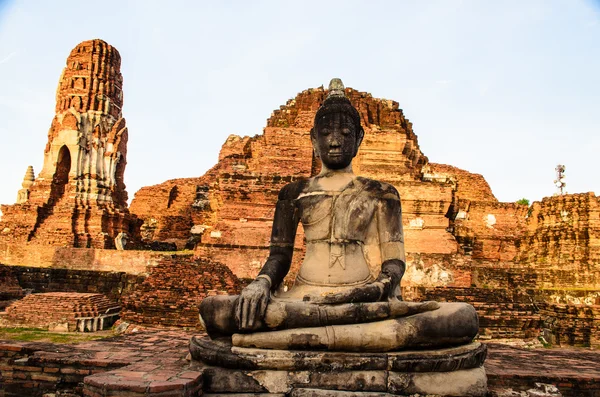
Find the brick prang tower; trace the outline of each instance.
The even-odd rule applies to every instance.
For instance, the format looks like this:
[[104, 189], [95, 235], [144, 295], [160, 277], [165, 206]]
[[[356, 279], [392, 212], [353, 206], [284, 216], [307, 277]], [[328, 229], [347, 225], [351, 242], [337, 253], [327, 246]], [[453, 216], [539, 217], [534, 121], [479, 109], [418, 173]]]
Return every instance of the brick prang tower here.
[[80, 43], [71, 51], [59, 81], [56, 96], [56, 113], [49, 130], [42, 170], [30, 186], [19, 191], [18, 203], [11, 206], [2, 206], [3, 218], [0, 224], [0, 239], [22, 242], [78, 247], [113, 248], [115, 237], [121, 232], [128, 232], [134, 219], [128, 212], [124, 176], [126, 162], [128, 133], [122, 113], [123, 98], [122, 87], [123, 79], [120, 71], [121, 57], [116, 49], [102, 40], [96, 39]]

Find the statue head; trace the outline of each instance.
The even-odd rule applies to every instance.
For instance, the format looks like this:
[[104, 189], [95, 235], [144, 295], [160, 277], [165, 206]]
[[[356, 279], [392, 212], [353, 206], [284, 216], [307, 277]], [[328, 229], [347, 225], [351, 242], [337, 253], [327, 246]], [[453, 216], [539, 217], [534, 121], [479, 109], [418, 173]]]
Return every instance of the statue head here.
[[342, 169], [351, 164], [352, 160], [356, 155], [364, 135], [364, 131], [360, 123], [360, 115], [345, 95], [344, 86], [340, 79], [335, 78], [330, 81], [328, 95], [316, 114], [313, 128], [310, 133], [313, 146], [316, 155], [321, 158], [323, 165], [330, 169]]

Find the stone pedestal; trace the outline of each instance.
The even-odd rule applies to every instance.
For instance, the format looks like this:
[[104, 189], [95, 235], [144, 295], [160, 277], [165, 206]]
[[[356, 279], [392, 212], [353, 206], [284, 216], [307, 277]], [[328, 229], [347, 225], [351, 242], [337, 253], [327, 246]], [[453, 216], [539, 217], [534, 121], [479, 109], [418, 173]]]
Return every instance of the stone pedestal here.
[[206, 396], [269, 395], [302, 397], [317, 396], [407, 396], [415, 394], [449, 396], [485, 396], [487, 389], [487, 379], [483, 365], [487, 352], [486, 346], [476, 342], [461, 346], [442, 349], [376, 353], [356, 353], [321, 351], [295, 351], [256, 349], [233, 347], [229, 339], [213, 340], [207, 337], [193, 337], [190, 343], [191, 356], [200, 364], [204, 380], [203, 390]]

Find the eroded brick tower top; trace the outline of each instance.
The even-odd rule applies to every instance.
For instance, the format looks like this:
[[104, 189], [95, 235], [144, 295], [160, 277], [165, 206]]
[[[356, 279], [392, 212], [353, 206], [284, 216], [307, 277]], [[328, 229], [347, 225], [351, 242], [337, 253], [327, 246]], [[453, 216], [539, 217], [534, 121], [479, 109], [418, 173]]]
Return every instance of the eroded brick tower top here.
[[119, 52], [113, 47], [102, 40], [97, 39], [82, 42], [71, 51], [59, 82], [56, 95], [56, 114], [74, 108], [77, 112], [97, 111], [111, 116], [116, 119], [120, 118], [123, 101], [122, 87], [123, 79], [120, 72], [121, 58]]
[[120, 72], [121, 57], [116, 49], [102, 40], [97, 39], [82, 42], [71, 51], [59, 80], [56, 96], [56, 113], [49, 131], [43, 168], [38, 178], [46, 179], [55, 178], [58, 167], [67, 153], [70, 159], [68, 180], [77, 186], [76, 196], [84, 201], [113, 202], [120, 207], [126, 206], [127, 196], [123, 180], [126, 161], [128, 133], [122, 115], [123, 95], [122, 90], [123, 78]]

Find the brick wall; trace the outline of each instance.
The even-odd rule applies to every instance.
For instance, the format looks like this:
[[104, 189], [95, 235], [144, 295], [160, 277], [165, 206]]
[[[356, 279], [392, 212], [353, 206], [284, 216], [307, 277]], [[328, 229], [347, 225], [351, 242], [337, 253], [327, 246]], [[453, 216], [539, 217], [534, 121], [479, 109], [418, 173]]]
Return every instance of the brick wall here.
[[174, 256], [162, 260], [158, 265], [151, 268], [148, 277], [130, 294], [124, 296], [122, 300], [123, 308], [120, 317], [125, 321], [141, 324], [196, 328], [200, 327], [198, 312], [198, 306], [202, 299], [208, 295], [225, 294], [238, 294], [241, 289], [241, 285], [235, 275], [225, 266], [213, 261], [204, 259], [196, 260]]
[[0, 270], [7, 267], [13, 273], [21, 290], [29, 290], [34, 293], [57, 292], [101, 293], [113, 300], [120, 301], [122, 295], [129, 293], [136, 285], [142, 282], [145, 276], [140, 274], [129, 274], [125, 272], [111, 272], [88, 270], [78, 270], [58, 268], [50, 268], [15, 266], [4, 266], [0, 265]]
[[75, 270], [86, 270], [114, 272], [125, 272], [131, 274], [144, 274], [147, 267], [155, 264], [166, 254], [152, 251], [123, 251], [87, 248], [80, 248], [48, 246], [29, 244], [11, 244], [0, 241], [0, 263], [4, 265], [49, 268], [59, 268]]

